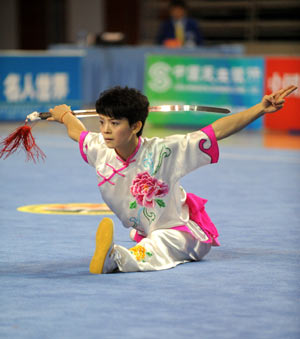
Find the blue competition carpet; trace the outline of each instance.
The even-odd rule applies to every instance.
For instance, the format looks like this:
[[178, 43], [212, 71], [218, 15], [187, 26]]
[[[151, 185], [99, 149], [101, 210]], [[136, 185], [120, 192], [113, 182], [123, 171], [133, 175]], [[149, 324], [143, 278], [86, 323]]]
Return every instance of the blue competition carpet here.
[[[34, 129], [38, 144], [47, 155], [46, 162], [37, 164], [26, 163], [24, 154], [20, 153], [0, 162], [1, 185], [0, 202], [0, 338], [56, 338], [88, 339], [97, 338], [183, 338], [224, 339], [239, 338], [300, 339], [300, 207], [300, 151], [269, 150], [259, 147], [236, 147], [221, 143], [221, 155], [219, 164], [205, 167], [194, 172], [181, 181], [185, 189], [208, 199], [207, 210], [220, 232], [221, 248], [214, 248], [202, 262], [185, 264], [170, 270], [158, 272], [100, 275], [89, 275], [89, 260], [93, 254], [95, 233], [101, 216], [52, 215], [23, 213], [16, 210], [19, 206], [36, 204], [86, 202], [96, 203], [102, 202], [97, 186], [93, 169], [82, 161], [75, 143], [62, 134], [60, 128], [43, 129], [42, 124]], [[128, 233], [113, 215], [116, 230], [115, 242], [128, 247], [132, 246]], [[11, 126], [1, 125], [1, 137], [11, 132]]]

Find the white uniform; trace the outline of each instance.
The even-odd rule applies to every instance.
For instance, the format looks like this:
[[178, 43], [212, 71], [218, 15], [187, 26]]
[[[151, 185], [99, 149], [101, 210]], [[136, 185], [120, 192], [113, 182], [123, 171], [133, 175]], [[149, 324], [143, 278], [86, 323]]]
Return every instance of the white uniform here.
[[127, 228], [133, 227], [137, 231], [136, 239], [141, 240], [137, 245], [129, 250], [119, 245], [114, 245], [114, 258], [119, 270], [125, 272], [167, 269], [181, 263], [193, 260], [199, 260], [207, 253], [212, 245], [218, 246], [218, 232], [204, 210], [205, 200], [192, 194], [187, 194], [179, 183], [179, 179], [193, 170], [204, 165], [217, 162], [219, 153], [216, 139], [212, 127], [208, 126], [201, 130], [185, 135], [175, 135], [164, 138], [146, 138], [140, 137], [138, 145], [133, 154], [125, 161], [119, 157], [115, 150], [107, 147], [101, 134], [88, 132], [82, 132], [80, 139], [80, 151], [83, 159], [96, 169], [99, 189], [105, 202]]

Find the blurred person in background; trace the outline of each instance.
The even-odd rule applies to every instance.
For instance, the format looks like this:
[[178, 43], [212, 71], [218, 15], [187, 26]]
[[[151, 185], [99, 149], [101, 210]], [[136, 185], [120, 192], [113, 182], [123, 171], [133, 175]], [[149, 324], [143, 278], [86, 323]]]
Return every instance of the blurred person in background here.
[[202, 34], [195, 20], [187, 16], [188, 9], [185, 1], [181, 0], [172, 0], [169, 5], [169, 18], [165, 21], [161, 23], [158, 33], [156, 41], [159, 45], [164, 45], [167, 47], [178, 47], [185, 46], [190, 47], [203, 44], [203, 39]]

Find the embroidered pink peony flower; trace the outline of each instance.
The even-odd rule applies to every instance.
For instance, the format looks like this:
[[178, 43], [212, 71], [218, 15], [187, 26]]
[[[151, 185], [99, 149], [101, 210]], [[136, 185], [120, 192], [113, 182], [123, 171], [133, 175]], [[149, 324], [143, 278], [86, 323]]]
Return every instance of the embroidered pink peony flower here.
[[168, 185], [151, 176], [148, 172], [143, 172], [138, 174], [134, 180], [130, 188], [132, 194], [135, 198], [138, 204], [145, 207], [149, 207], [153, 208], [155, 205], [155, 200], [159, 205], [160, 207], [164, 207], [164, 202], [158, 198], [165, 196], [169, 191]]

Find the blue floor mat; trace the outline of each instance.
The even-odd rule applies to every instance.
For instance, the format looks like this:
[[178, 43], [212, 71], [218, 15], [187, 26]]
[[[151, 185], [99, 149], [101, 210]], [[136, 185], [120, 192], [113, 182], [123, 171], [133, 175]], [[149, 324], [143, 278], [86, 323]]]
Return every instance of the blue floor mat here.
[[[89, 261], [94, 251], [94, 237], [100, 218], [96, 216], [54, 215], [22, 213], [16, 210], [19, 206], [35, 204], [81, 202], [102, 203], [93, 169], [82, 161], [75, 143], [58, 133], [49, 132], [38, 135], [37, 142], [47, 155], [46, 163], [33, 164], [24, 162], [25, 156], [21, 153], [0, 161], [1, 187], [0, 200], [0, 338], [131, 338], [199, 338], [210, 339], [243, 338], [298, 339], [300, 335], [300, 251], [299, 247], [300, 237], [300, 152], [221, 146], [220, 164], [207, 166], [192, 173], [181, 181], [185, 189], [208, 199], [207, 210], [219, 230], [221, 247], [212, 249], [203, 261], [185, 264], [167, 271], [138, 273], [122, 273], [96, 276], [89, 274]], [[127, 231], [113, 215], [116, 230], [115, 243], [128, 247], [133, 246]]]

